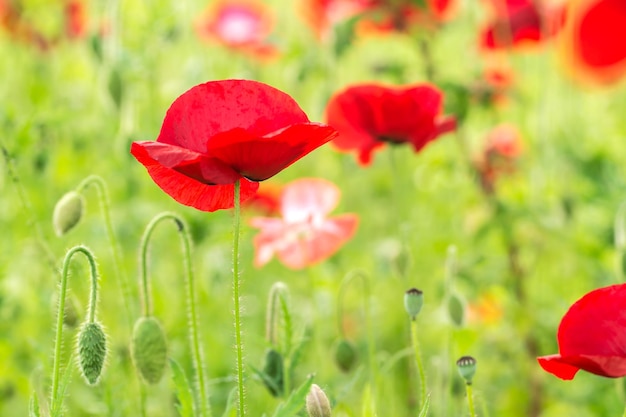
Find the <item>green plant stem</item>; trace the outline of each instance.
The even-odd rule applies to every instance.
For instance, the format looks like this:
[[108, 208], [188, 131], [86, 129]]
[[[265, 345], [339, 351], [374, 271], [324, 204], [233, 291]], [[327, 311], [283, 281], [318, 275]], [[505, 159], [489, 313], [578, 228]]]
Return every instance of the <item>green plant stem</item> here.
[[75, 246], [68, 251], [64, 259], [61, 276], [61, 285], [59, 297], [53, 361], [52, 386], [50, 406], [53, 410], [57, 408], [56, 404], [58, 400], [61, 349], [63, 334], [63, 313], [64, 313], [70, 262], [75, 253], [83, 253], [86, 257], [90, 265], [91, 277], [91, 288], [88, 317], [90, 322], [95, 321], [95, 315], [97, 299], [97, 279], [98, 281], [97, 267], [93, 253], [86, 246]]
[[476, 416], [475, 411], [475, 409], [473, 397], [473, 391], [472, 384], [466, 384], [466, 394], [468, 401], [468, 405], [471, 417], [475, 417]]
[[188, 322], [192, 352], [192, 358], [197, 377], [197, 389], [199, 397], [199, 415], [210, 417], [211, 413], [208, 397], [204, 363], [201, 352], [201, 345], [197, 322], [196, 298], [193, 271], [191, 259], [191, 239], [188, 233], [188, 227], [182, 218], [175, 213], [165, 212], [154, 217], [147, 226], [141, 241], [140, 250], [141, 280], [140, 285], [142, 296], [143, 314], [147, 317], [152, 315], [152, 303], [147, 268], [149, 242], [153, 232], [161, 221], [170, 219], [175, 223], [181, 240], [186, 281], [186, 298], [188, 313]]
[[421, 409], [424, 402], [426, 398], [426, 380], [425, 373], [420, 350], [418, 338], [417, 322], [414, 318], [411, 322], [411, 336], [419, 378], [420, 380], [420, 397], [418, 409]]
[[90, 175], [81, 182], [77, 187], [76, 192], [81, 193], [91, 185], [95, 186], [97, 191], [100, 207], [104, 221], [107, 234], [112, 253], [115, 273], [121, 290], [125, 313], [129, 329], [131, 328], [131, 298], [129, 285], [122, 273], [121, 251], [114, 233], [110, 216], [110, 202], [105, 181], [100, 177], [96, 175]]
[[240, 217], [240, 180], [237, 180], [234, 186], [234, 206], [233, 229], [233, 291], [234, 313], [236, 348], [236, 364], [238, 395], [238, 417], [245, 417], [244, 383], [243, 354], [242, 335], [240, 311], [240, 300], [239, 253]]

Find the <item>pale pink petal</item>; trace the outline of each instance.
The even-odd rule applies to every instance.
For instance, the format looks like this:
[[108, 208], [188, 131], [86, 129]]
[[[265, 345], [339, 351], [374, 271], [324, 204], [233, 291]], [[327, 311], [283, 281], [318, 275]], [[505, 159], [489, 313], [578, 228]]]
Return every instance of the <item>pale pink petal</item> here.
[[329, 213], [337, 206], [340, 196], [340, 191], [337, 186], [327, 180], [316, 178], [303, 178], [292, 182], [283, 189], [281, 209], [281, 213], [287, 223], [294, 223], [306, 221], [315, 218], [322, 218]]

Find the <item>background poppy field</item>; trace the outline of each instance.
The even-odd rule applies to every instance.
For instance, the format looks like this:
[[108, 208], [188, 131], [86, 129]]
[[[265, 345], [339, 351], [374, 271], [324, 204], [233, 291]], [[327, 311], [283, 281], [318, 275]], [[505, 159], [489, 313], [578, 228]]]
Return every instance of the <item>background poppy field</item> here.
[[[279, 281], [286, 285], [288, 318], [279, 320], [277, 345], [291, 352], [293, 390], [311, 375], [329, 398], [335, 416], [419, 416], [420, 386], [403, 299], [407, 289], [422, 290], [425, 304], [416, 319], [430, 402], [429, 416], [469, 416], [464, 384], [454, 364], [461, 356], [472, 355], [478, 362], [472, 387], [478, 416], [620, 416], [626, 406], [625, 381], [580, 372], [568, 382], [544, 372], [535, 358], [558, 352], [556, 332], [566, 310], [589, 291], [625, 281], [626, 92], [624, 88], [626, 13], [616, 0], [544, 1], [471, 0], [386, 2], [372, 14], [359, 8], [368, 1], [269, 0], [250, 6], [263, 16], [248, 42], [218, 38], [215, 20], [220, 1], [80, 1], [0, 0], [0, 146], [0, 233], [0, 416], [28, 416], [29, 402], [36, 395], [44, 416], [49, 395], [60, 271], [64, 255], [73, 245], [86, 244], [96, 256], [101, 274], [98, 315], [109, 339], [106, 367], [96, 387], [88, 387], [72, 362], [76, 333], [86, 313], [90, 272], [86, 262], [72, 262], [60, 366], [71, 370], [64, 398], [65, 416], [139, 416], [143, 403], [146, 416], [175, 416], [182, 399], [170, 365], [157, 385], [146, 385], [137, 377], [129, 352], [132, 324], [140, 316], [139, 245], [146, 226], [159, 212], [175, 212], [189, 224], [197, 292], [199, 325], [213, 416], [236, 416], [231, 395], [235, 386], [231, 287], [233, 214], [230, 209], [211, 213], [180, 205], [160, 190], [130, 153], [131, 142], [156, 140], [169, 105], [192, 86], [212, 80], [249, 79], [266, 83], [292, 96], [313, 122], [327, 122], [326, 106], [333, 95], [353, 85], [369, 82], [398, 87], [429, 82], [443, 94], [442, 114], [456, 119], [456, 130], [444, 133], [416, 152], [412, 145], [386, 143], [374, 152], [369, 166], [360, 163], [354, 152], [340, 152], [331, 141], [260, 185], [269, 195], [301, 178], [318, 178], [334, 184], [340, 192], [339, 205], [327, 214], [329, 219], [351, 213], [359, 217], [357, 230], [329, 257], [296, 269], [276, 258], [262, 263], [255, 256], [253, 217], [268, 216], [255, 205], [243, 207], [240, 247], [247, 406], [249, 416], [272, 416], [289, 395], [276, 396], [260, 377], [267, 356], [266, 315], [269, 290]], [[182, 253], [173, 224], [154, 231], [148, 260], [155, 314], [166, 333], [168, 354], [192, 381], [193, 366], [189, 348]], [[57, 201], [93, 174], [106, 183], [112, 226], [121, 252], [117, 269], [95, 187], [84, 189], [86, 210], [77, 226], [59, 238], [51, 221]], [[606, 5], [607, 33], [578, 39], [571, 27], [576, 8], [595, 3]], [[340, 369], [334, 356], [345, 340], [356, 350], [356, 362]], [[127, 283], [132, 304], [127, 317], [119, 279]], [[500, 48], [492, 47], [502, 24], [507, 29]], [[420, 13], [397, 12], [404, 3]], [[306, 416], [303, 403], [290, 415]], [[335, 3], [335, 14], [323, 15]], [[581, 44], [582, 55], [571, 52]]]

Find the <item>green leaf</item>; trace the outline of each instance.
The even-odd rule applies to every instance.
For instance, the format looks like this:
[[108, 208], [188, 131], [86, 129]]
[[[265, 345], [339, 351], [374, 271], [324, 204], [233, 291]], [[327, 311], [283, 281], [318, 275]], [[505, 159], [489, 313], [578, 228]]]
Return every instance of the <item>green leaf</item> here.
[[222, 417], [236, 417], [237, 413], [236, 407], [237, 395], [237, 387], [234, 387], [230, 392], [227, 400], [226, 407], [223, 414], [222, 413]]
[[179, 402], [176, 406], [177, 411], [181, 417], [194, 417], [194, 395], [184, 371], [178, 363], [174, 359], [170, 358], [169, 361], [172, 372], [172, 377], [176, 390], [176, 394]]
[[314, 377], [313, 375], [309, 375], [304, 383], [294, 391], [292, 393], [287, 400], [279, 405], [274, 413], [273, 417], [294, 417], [305, 405], [307, 395], [313, 382]]
[[34, 391], [31, 395], [29, 402], [29, 417], [41, 417], [39, 403], [37, 394]]

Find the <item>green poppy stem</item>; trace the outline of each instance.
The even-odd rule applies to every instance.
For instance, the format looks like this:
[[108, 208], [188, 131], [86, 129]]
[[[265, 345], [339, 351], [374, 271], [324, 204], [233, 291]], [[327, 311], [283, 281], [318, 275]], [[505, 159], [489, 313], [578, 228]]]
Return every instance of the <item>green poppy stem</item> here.
[[152, 316], [152, 302], [147, 269], [148, 249], [151, 236], [156, 227], [161, 221], [169, 219], [175, 223], [181, 240], [186, 281], [186, 300], [188, 312], [188, 323], [192, 354], [193, 366], [197, 375], [197, 384], [196, 388], [199, 396], [199, 416], [211, 417], [211, 410], [208, 398], [207, 387], [207, 380], [205, 374], [205, 368], [201, 352], [201, 345], [197, 321], [196, 299], [193, 270], [191, 259], [191, 239], [188, 233], [188, 227], [183, 219], [175, 213], [165, 212], [154, 217], [147, 227], [142, 238], [140, 247], [141, 267], [141, 286], [143, 315], [147, 317]]
[[60, 409], [60, 401], [63, 400], [58, 398], [60, 369], [61, 350], [63, 335], [63, 319], [65, 308], [65, 303], [69, 273], [69, 267], [72, 257], [79, 252], [85, 255], [90, 265], [91, 283], [91, 287], [88, 314], [88, 319], [91, 324], [95, 321], [95, 316], [97, 300], [97, 282], [98, 278], [97, 267], [94, 255], [86, 246], [75, 246], [68, 251], [64, 259], [61, 276], [61, 283], [58, 306], [53, 363], [52, 383], [51, 400], [50, 405], [52, 410]]
[[234, 207], [233, 230], [233, 291], [234, 313], [235, 329], [236, 351], [236, 364], [238, 395], [238, 417], [245, 417], [245, 402], [243, 358], [243, 350], [240, 312], [240, 292], [239, 259], [240, 215], [240, 180], [236, 180], [234, 187]]
[[466, 383], [466, 394], [468, 401], [468, 405], [470, 413], [470, 417], [474, 417], [476, 416], [474, 402], [473, 395], [473, 391], [472, 384], [470, 384]]
[[413, 318], [411, 321], [411, 336], [415, 357], [418, 373], [420, 381], [420, 398], [419, 402], [418, 409], [421, 409], [423, 404], [426, 399], [426, 378], [422, 359], [420, 349], [418, 337], [417, 325], [417, 321]]

